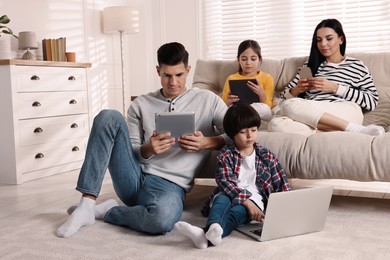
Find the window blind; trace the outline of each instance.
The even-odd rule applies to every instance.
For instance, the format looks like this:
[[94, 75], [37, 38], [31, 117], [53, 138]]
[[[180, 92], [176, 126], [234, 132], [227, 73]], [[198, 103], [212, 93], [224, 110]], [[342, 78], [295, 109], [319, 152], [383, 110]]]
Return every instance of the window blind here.
[[371, 52], [390, 51], [390, 1], [378, 0], [330, 0], [326, 1], [310, 0], [264, 0], [260, 1], [244, 0], [200, 0], [200, 24], [199, 28], [201, 57], [205, 59], [236, 59], [237, 49], [240, 42], [247, 39], [253, 39], [258, 41], [262, 49], [262, 57], [273, 58], [279, 58], [295, 56], [304, 56], [309, 54], [312, 35], [316, 26], [321, 20], [329, 18], [336, 18], [342, 23], [347, 40], [347, 53], [358, 52]]

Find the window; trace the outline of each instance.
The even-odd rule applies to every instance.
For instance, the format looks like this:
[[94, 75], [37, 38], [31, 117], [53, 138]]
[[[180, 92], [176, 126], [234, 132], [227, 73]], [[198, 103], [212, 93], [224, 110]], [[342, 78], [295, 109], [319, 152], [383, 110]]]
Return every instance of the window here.
[[238, 45], [242, 40], [253, 39], [258, 41], [262, 49], [262, 56], [268, 58], [279, 58], [295, 56], [305, 56], [309, 54], [312, 35], [316, 26], [321, 20], [329, 18], [336, 18], [342, 23], [347, 39], [347, 53], [358, 52], [371, 52], [390, 51], [390, 1], [382, 0], [330, 0], [326, 1], [302, 0], [264, 0], [260, 1], [244, 0], [200, 0], [200, 37], [201, 57], [205, 59], [235, 59]]

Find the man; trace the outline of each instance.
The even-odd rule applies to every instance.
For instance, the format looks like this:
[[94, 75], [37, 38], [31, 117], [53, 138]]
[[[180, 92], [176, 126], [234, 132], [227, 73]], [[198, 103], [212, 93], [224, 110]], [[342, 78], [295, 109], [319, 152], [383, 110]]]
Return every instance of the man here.
[[[162, 89], [155, 92], [139, 96], [132, 104], [128, 111], [128, 124], [119, 112], [111, 110], [103, 110], [95, 117], [89, 140], [85, 160], [80, 173], [76, 189], [82, 193], [80, 203], [67, 220], [57, 231], [58, 237], [69, 237], [78, 231], [81, 227], [94, 224], [96, 219], [104, 219], [105, 222], [128, 227], [134, 230], [155, 234], [161, 234], [171, 231], [174, 225], [180, 218], [182, 214], [185, 195], [192, 187], [194, 178], [203, 167], [212, 149], [220, 149], [225, 143], [225, 136], [215, 134], [215, 126], [221, 134], [223, 130], [223, 118], [227, 108], [222, 99], [208, 90], [192, 89], [186, 89], [186, 79], [190, 70], [188, 63], [188, 53], [182, 44], [174, 42], [162, 45], [157, 52], [158, 60], [157, 72], [161, 80]], [[177, 140], [180, 148], [173, 147], [175, 139], [170, 137], [170, 133], [157, 133], [155, 129], [155, 112], [195, 112], [197, 132], [183, 136]], [[96, 199], [99, 194], [107, 167], [109, 170], [115, 191], [125, 206], [120, 206], [113, 198], [96, 206]]]

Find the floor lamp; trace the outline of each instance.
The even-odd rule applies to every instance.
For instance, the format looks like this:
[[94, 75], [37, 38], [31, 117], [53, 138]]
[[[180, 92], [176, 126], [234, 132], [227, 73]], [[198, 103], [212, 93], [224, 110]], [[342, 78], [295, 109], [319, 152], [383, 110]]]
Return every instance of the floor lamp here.
[[103, 9], [103, 29], [104, 33], [120, 33], [120, 42], [121, 64], [122, 90], [123, 106], [123, 114], [126, 118], [126, 104], [125, 91], [124, 68], [123, 43], [123, 34], [134, 33], [139, 32], [139, 11], [134, 8], [126, 6], [115, 6], [111, 7], [107, 7]]

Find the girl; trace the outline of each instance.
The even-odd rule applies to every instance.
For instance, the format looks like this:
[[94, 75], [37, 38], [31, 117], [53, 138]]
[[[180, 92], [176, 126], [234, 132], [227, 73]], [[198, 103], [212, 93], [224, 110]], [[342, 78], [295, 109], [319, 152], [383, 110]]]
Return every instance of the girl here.
[[231, 94], [230, 89], [229, 80], [245, 80], [256, 79], [257, 84], [249, 81], [247, 83], [247, 87], [251, 89], [259, 98], [258, 102], [252, 104], [252, 108], [253, 106], [259, 114], [262, 120], [269, 121], [272, 117], [271, 109], [273, 104], [274, 88], [274, 81], [271, 75], [268, 74], [259, 70], [259, 67], [262, 61], [261, 49], [257, 41], [251, 40], [246, 40], [241, 42], [238, 48], [237, 57], [239, 68], [238, 72], [229, 76], [226, 81], [224, 87], [222, 94], [222, 98], [227, 105], [229, 106], [239, 101], [239, 97]]

